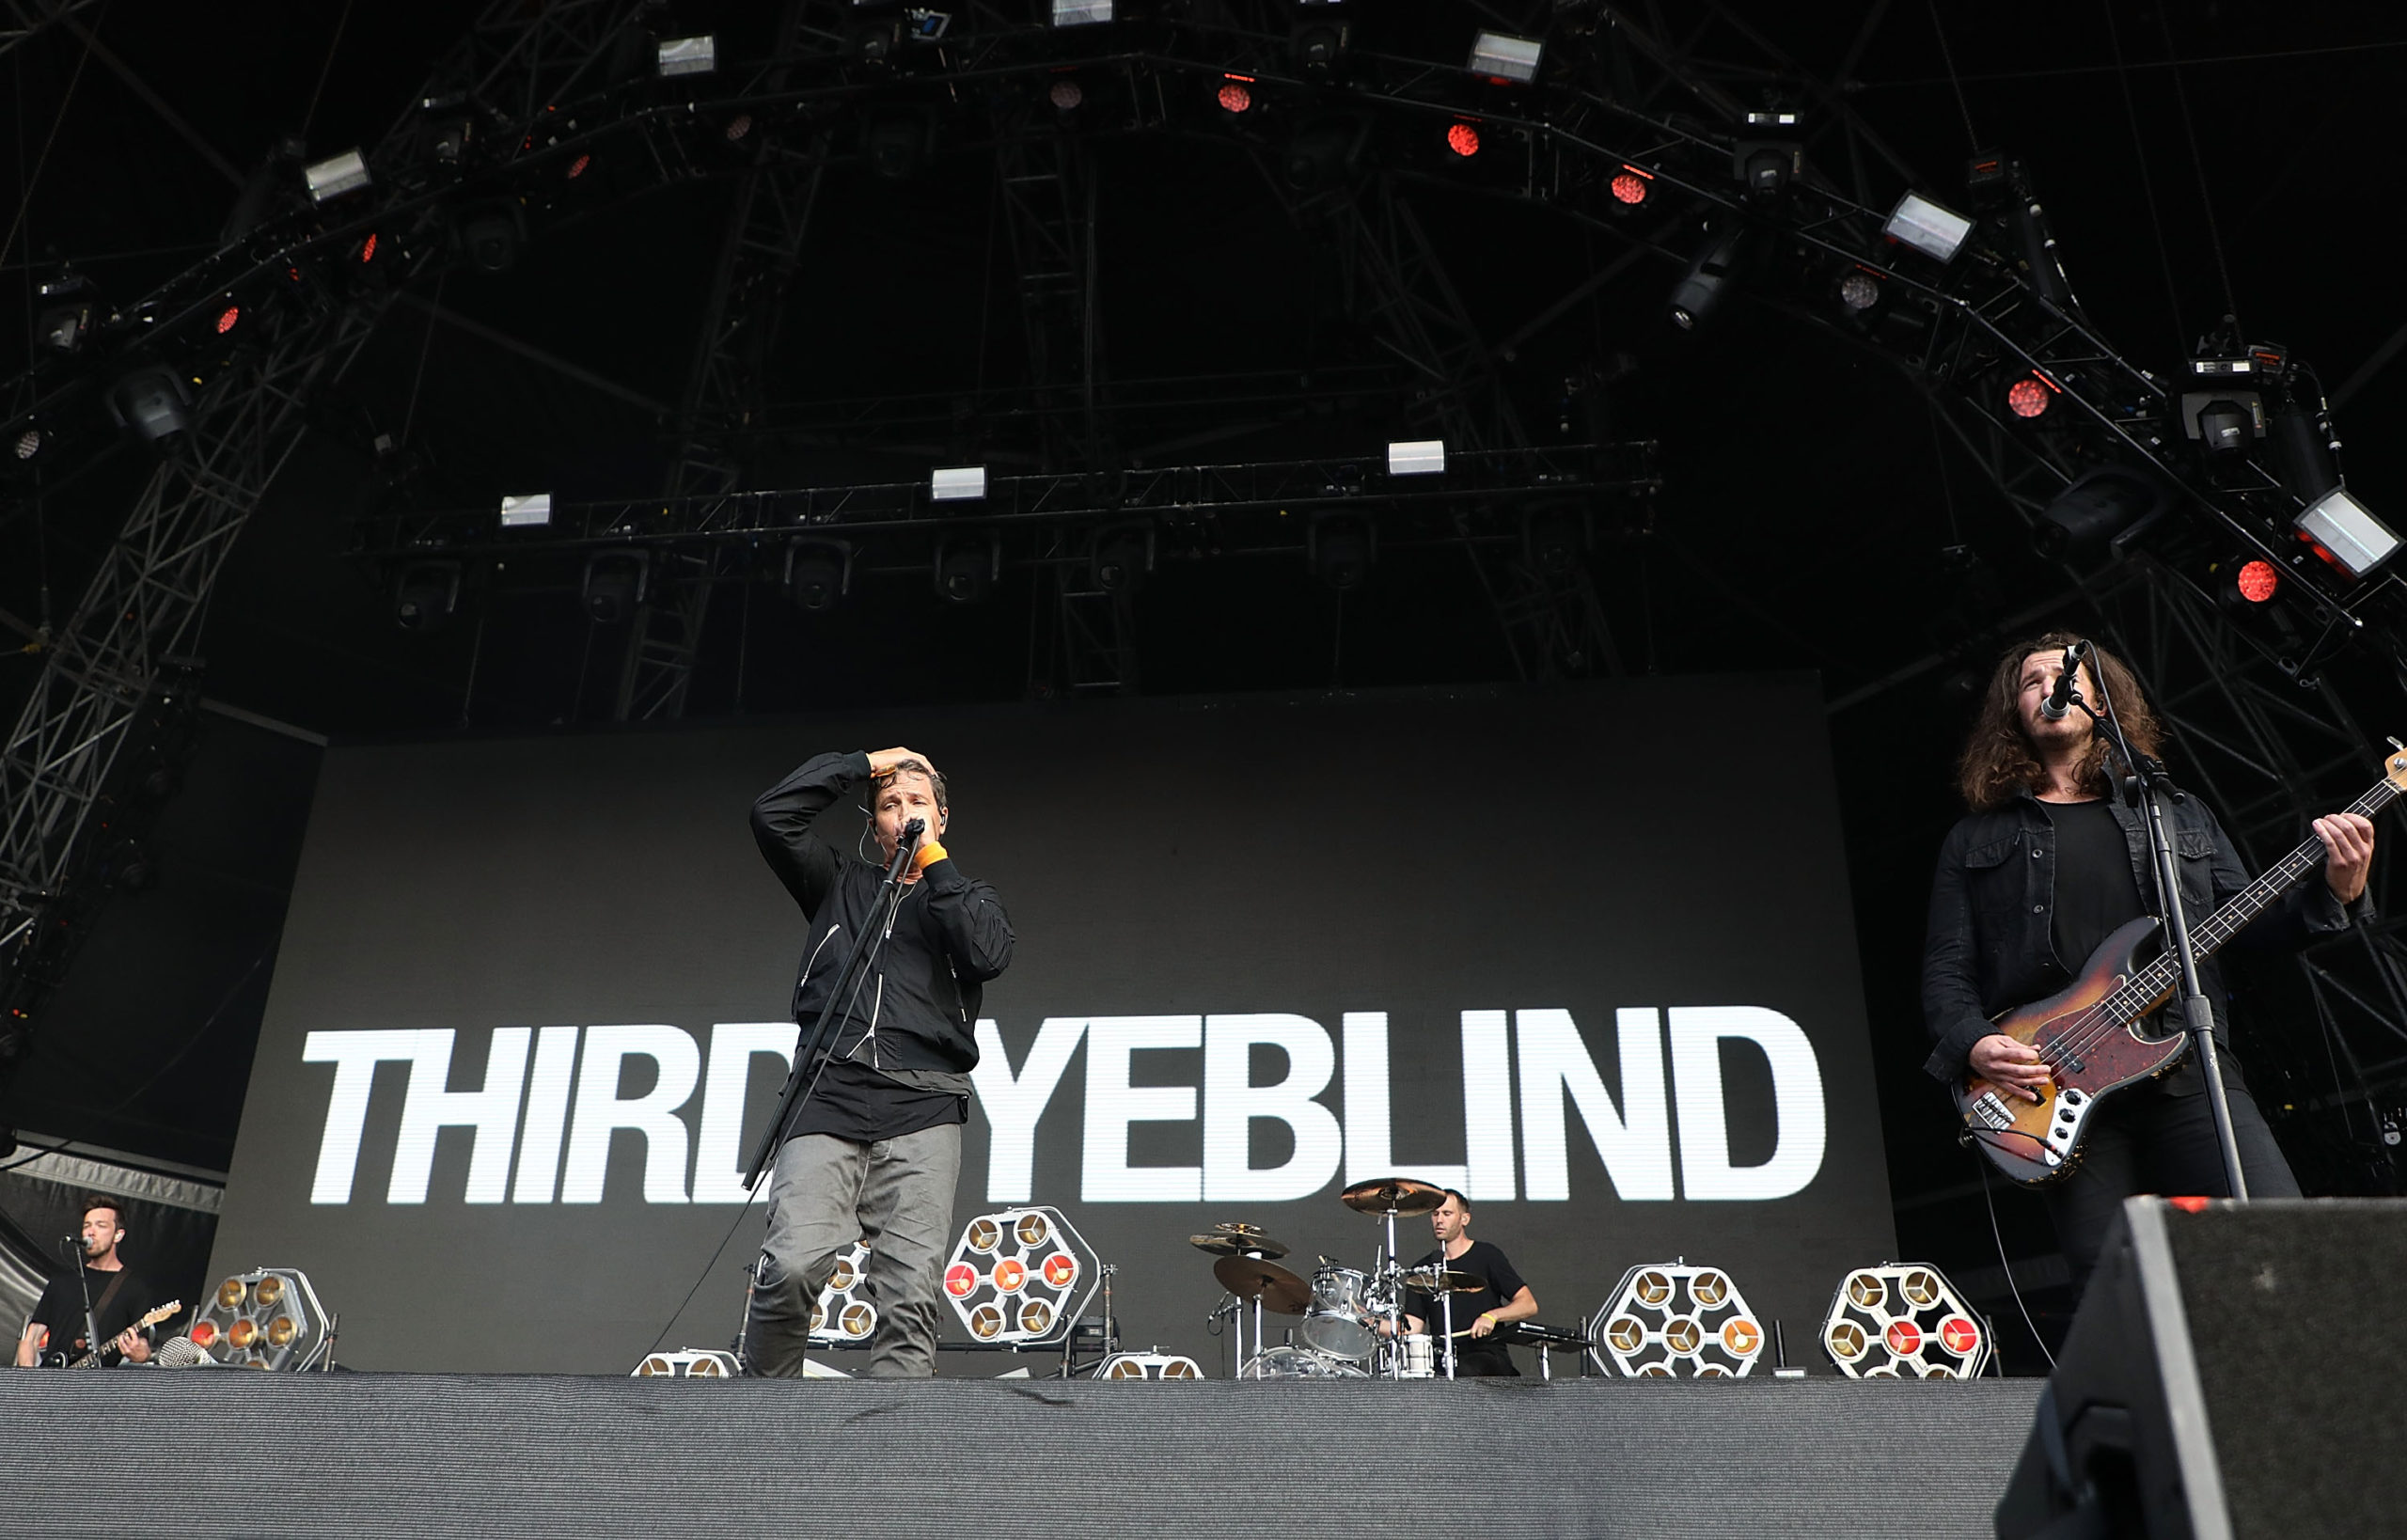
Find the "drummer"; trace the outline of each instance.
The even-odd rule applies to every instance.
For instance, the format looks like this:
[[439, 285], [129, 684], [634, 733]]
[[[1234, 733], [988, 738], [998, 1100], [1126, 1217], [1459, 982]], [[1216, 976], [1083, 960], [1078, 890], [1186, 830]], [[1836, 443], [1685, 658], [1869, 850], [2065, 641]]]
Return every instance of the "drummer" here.
[[[1519, 1375], [1503, 1343], [1493, 1335], [1501, 1325], [1534, 1318], [1538, 1309], [1534, 1295], [1498, 1246], [1470, 1237], [1471, 1204], [1461, 1192], [1446, 1188], [1443, 1203], [1429, 1215], [1438, 1248], [1412, 1264], [1415, 1268], [1439, 1265], [1480, 1279], [1480, 1288], [1452, 1294], [1452, 1317], [1456, 1337], [1456, 1377]], [[1405, 1307], [1407, 1329], [1439, 1336], [1444, 1329], [1445, 1312], [1431, 1295], [1413, 1288], [1406, 1293]], [[1442, 1374], [1445, 1347], [1442, 1341], [1434, 1343], [1436, 1362]]]

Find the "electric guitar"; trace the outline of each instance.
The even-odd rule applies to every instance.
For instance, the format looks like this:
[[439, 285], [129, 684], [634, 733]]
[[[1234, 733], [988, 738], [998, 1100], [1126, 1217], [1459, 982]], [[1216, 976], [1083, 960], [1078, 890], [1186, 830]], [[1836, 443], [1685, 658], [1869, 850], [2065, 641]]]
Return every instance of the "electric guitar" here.
[[[70, 1361], [67, 1353], [63, 1351], [44, 1355], [46, 1367], [91, 1368], [112, 1366], [102, 1362], [101, 1353], [114, 1351], [112, 1344], [116, 1339], [111, 1340]], [[182, 1310], [181, 1300], [175, 1300], [148, 1312], [125, 1329], [143, 1330], [171, 1318]]]
[[[2142, 1029], [2179, 988], [2179, 960], [2167, 952], [2144, 966], [2134, 965], [2137, 951], [2162, 922], [2146, 916], [2117, 929], [2098, 947], [2069, 987], [2046, 998], [1993, 1017], [1997, 1031], [2036, 1048], [2053, 1074], [2037, 1104], [2006, 1086], [1969, 1073], [1953, 1092], [1965, 1134], [2006, 1176], [2027, 1186], [2042, 1186], [2069, 1173], [2079, 1159], [2082, 1139], [2099, 1105], [2116, 1092], [2171, 1071], [2189, 1045], [2185, 1032], [2148, 1036]], [[2325, 859], [2326, 850], [2320, 840], [2312, 837], [2190, 931], [2197, 960], [2206, 961]], [[2369, 817], [2407, 791], [2407, 752], [2396, 752], [2384, 762], [2385, 777], [2347, 809]]]

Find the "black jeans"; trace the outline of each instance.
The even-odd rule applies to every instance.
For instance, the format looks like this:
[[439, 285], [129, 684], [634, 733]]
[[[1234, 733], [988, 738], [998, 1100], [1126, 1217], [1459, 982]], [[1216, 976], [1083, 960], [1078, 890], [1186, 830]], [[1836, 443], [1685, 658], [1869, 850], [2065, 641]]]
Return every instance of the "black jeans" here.
[[[2043, 1189], [2077, 1298], [2083, 1294], [2123, 1200], [2141, 1193], [2229, 1197], [2210, 1097], [2202, 1092], [2178, 1095], [2158, 1084], [2129, 1089], [2100, 1110], [2084, 1139], [2081, 1161], [2070, 1176]], [[2299, 1197], [2300, 1186], [2252, 1096], [2242, 1085], [2229, 1084], [2230, 1111], [2243, 1173], [2252, 1198]]]

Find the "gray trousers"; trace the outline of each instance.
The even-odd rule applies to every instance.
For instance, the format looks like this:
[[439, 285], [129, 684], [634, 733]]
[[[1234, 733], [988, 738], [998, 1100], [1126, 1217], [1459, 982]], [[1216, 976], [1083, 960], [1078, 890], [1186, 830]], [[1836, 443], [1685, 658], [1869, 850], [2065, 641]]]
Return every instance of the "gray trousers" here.
[[867, 1374], [874, 1377], [931, 1376], [941, 1312], [941, 1268], [951, 1239], [952, 1212], [960, 1159], [962, 1125], [955, 1123], [866, 1145], [826, 1135], [801, 1135], [786, 1141], [773, 1169], [764, 1237], [749, 1312], [746, 1353], [754, 1373], [777, 1378], [803, 1375], [812, 1308], [841, 1257], [857, 1240], [869, 1245], [865, 1290], [878, 1312]]

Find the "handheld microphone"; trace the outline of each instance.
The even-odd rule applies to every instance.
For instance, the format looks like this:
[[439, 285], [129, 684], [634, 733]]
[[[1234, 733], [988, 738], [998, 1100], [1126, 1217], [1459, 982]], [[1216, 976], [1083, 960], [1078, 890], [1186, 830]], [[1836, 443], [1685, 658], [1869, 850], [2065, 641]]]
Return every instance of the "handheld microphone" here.
[[916, 844], [925, 831], [925, 821], [916, 817], [906, 822], [902, 830], [902, 841], [906, 844]]
[[2073, 701], [2078, 699], [2077, 684], [2078, 665], [2089, 651], [2089, 645], [2085, 640], [2076, 642], [2066, 649], [2060, 672], [2052, 690], [2039, 708], [2041, 717], [2052, 722], [2066, 718]]

